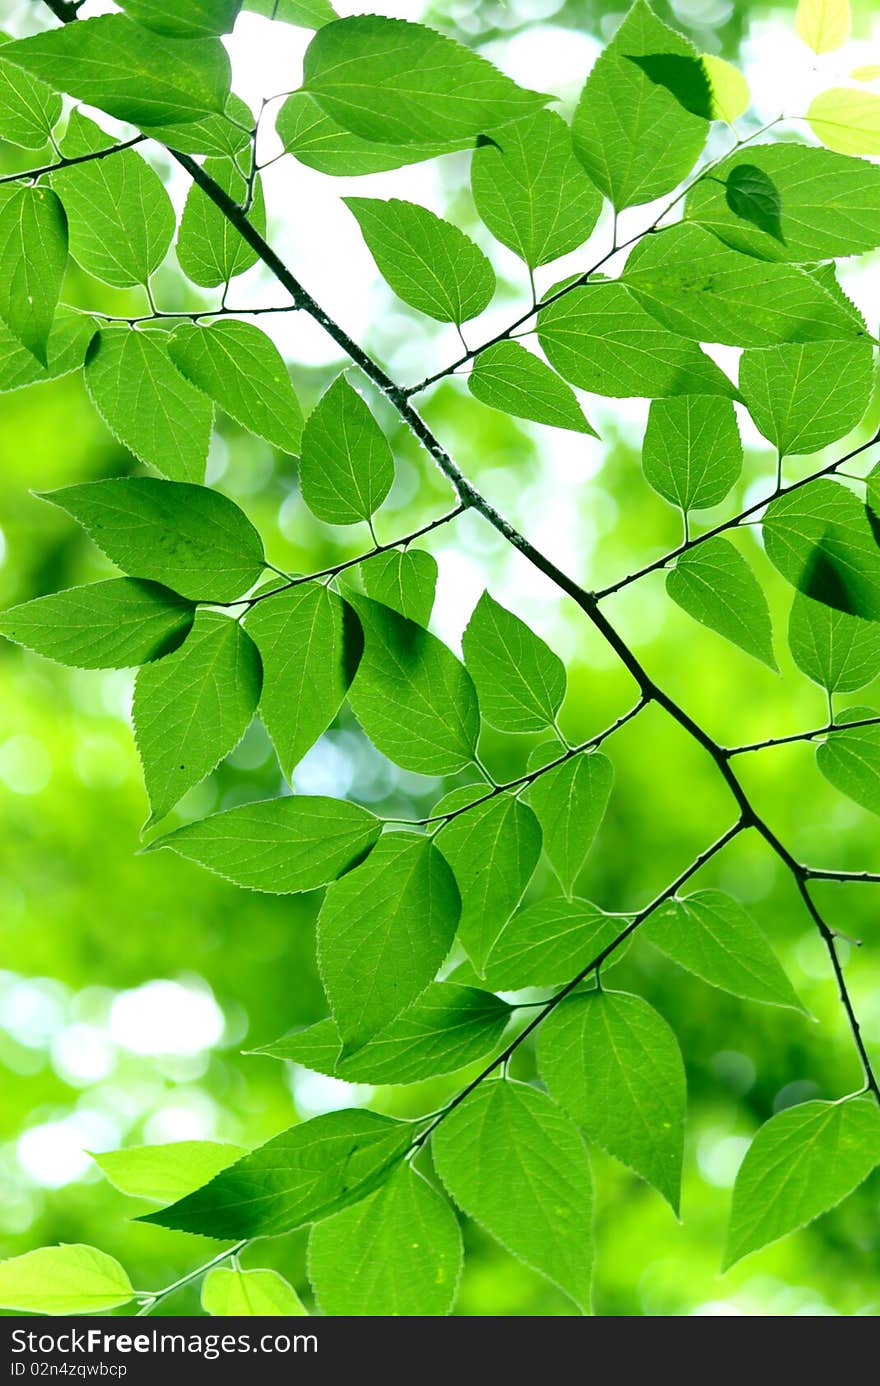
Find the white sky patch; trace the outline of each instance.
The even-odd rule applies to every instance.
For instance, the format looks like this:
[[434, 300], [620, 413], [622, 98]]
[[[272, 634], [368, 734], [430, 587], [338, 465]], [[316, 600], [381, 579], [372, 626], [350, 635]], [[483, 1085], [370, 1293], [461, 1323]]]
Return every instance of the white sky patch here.
[[137, 988], [119, 993], [112, 1003], [109, 1022], [110, 1038], [120, 1046], [140, 1055], [195, 1054], [214, 1047], [224, 1035], [224, 1016], [206, 985], [188, 985], [168, 980], [152, 980]]

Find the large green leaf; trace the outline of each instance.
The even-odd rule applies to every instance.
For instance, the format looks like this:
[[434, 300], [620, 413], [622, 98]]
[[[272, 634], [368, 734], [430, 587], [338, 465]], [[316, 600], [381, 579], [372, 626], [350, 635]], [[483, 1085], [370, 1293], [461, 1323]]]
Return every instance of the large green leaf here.
[[444, 1316], [452, 1312], [463, 1262], [463, 1249], [457, 1219], [447, 1203], [409, 1163], [402, 1165], [378, 1191], [365, 1200], [317, 1224], [311, 1231], [308, 1252], [309, 1276], [320, 1308], [330, 1316]]
[[740, 475], [744, 455], [732, 401], [716, 396], [685, 395], [680, 397], [655, 399], [651, 404], [642, 452], [642, 464], [645, 476], [652, 488], [683, 511], [714, 506], [724, 499]]
[[734, 152], [707, 176], [696, 183], [686, 199], [686, 217], [709, 230], [734, 249], [766, 259], [807, 263], [869, 251], [880, 243], [880, 169], [866, 161], [791, 142], [747, 146]]
[[600, 282], [572, 290], [542, 311], [538, 321], [538, 338], [550, 362], [562, 376], [576, 386], [608, 397], [656, 397], [697, 394], [731, 396], [736, 392], [731, 382], [692, 340], [664, 327], [618, 282]]
[[[51, 133], [61, 116], [63, 107], [62, 97], [58, 93], [23, 68], [3, 60], [0, 52], [0, 138], [27, 149], [40, 150], [47, 145]], [[0, 35], [0, 45], [7, 43], [6, 35]]]
[[712, 985], [746, 999], [803, 1010], [802, 1005], [765, 936], [738, 901], [718, 890], [703, 890], [667, 901], [642, 925], [642, 935], [680, 965]]
[[0, 393], [15, 390], [31, 384], [59, 377], [81, 368], [97, 325], [94, 319], [84, 313], [60, 306], [55, 315], [46, 348], [47, 361], [44, 365], [17, 339], [6, 325], [0, 322]]
[[127, 1274], [118, 1261], [95, 1248], [84, 1244], [63, 1244], [59, 1246], [43, 1247], [0, 1262], [0, 1307], [19, 1313], [60, 1315], [105, 1313], [132, 1300], [134, 1292]]
[[539, 111], [535, 115], [511, 124], [478, 145], [472, 160], [471, 183], [477, 210], [492, 234], [534, 269], [580, 247], [592, 233], [601, 210], [602, 198], [574, 157], [570, 131], [560, 116], [553, 112]]
[[639, 996], [601, 989], [564, 1000], [542, 1025], [539, 1036], [539, 1068], [549, 1090], [594, 1141], [629, 1166], [659, 1190], [677, 1214], [679, 1209], [687, 1081], [676, 1037], [662, 1016]]
[[381, 837], [366, 861], [329, 888], [318, 919], [318, 966], [342, 1045], [342, 1058], [356, 1052], [412, 1004], [431, 982], [451, 947], [458, 926], [461, 900], [454, 876], [431, 837], [393, 831]]
[[68, 259], [68, 230], [64, 208], [56, 193], [41, 185], [0, 189], [0, 316], [14, 337], [45, 367], [48, 362], [48, 344]]
[[[846, 435], [860, 423], [868, 408], [874, 388], [873, 349], [870, 342], [827, 341], [792, 344], [742, 352], [738, 386], [754, 423], [782, 455], [813, 453]], [[834, 381], [834, 389], [827, 389], [828, 381]]]
[[365, 641], [364, 652], [350, 692], [350, 703], [363, 729], [380, 751], [404, 768], [425, 774], [454, 774], [472, 761], [479, 732], [479, 712], [476, 693], [469, 672], [441, 641], [420, 626], [379, 603], [352, 595], [350, 599], [363, 625]]
[[543, 730], [554, 724], [566, 692], [566, 673], [562, 661], [528, 625], [484, 592], [474, 609], [462, 639], [466, 667], [475, 683], [483, 718], [493, 726], [509, 732], [522, 733]]
[[270, 338], [254, 324], [236, 320], [215, 321], [209, 326], [185, 325], [177, 330], [169, 343], [169, 354], [178, 370], [222, 409], [246, 428], [287, 453], [299, 453], [303, 424], [302, 411], [281, 354]]
[[485, 964], [485, 984], [497, 990], [516, 990], [533, 986], [554, 986], [568, 982], [582, 971], [617, 935], [627, 922], [623, 917], [608, 915], [586, 899], [558, 897], [542, 900], [513, 915], [496, 938]]
[[436, 1167], [444, 1184], [457, 1203], [507, 1249], [565, 1291], [585, 1315], [590, 1313], [590, 1286], [592, 1262], [592, 1181], [588, 1153], [578, 1129], [549, 1096], [523, 1083], [504, 1080], [484, 1083], [439, 1125], [432, 1142]]
[[584, 414], [571, 388], [538, 357], [514, 341], [503, 341], [495, 344], [479, 354], [468, 378], [468, 385], [472, 394], [482, 402], [503, 412], [546, 424], [597, 436]]
[[724, 1270], [744, 1256], [813, 1221], [852, 1192], [880, 1162], [880, 1111], [872, 1095], [850, 1097], [838, 1102], [810, 1101], [778, 1113], [758, 1131], [741, 1165], [735, 1184], [723, 1266]]
[[747, 347], [764, 347], [786, 342], [807, 342], [832, 339], [854, 340], [865, 335], [864, 328], [850, 307], [834, 298], [815, 277], [799, 267], [761, 260], [730, 249], [708, 231], [684, 222], [639, 242], [629, 257], [622, 280], [646, 310], [670, 330], [700, 341]]
[[307, 1316], [307, 1312], [295, 1291], [278, 1272], [270, 1269], [249, 1269], [217, 1267], [207, 1273], [202, 1283], [201, 1304], [206, 1313], [212, 1316], [249, 1317], [286, 1316]]
[[293, 796], [262, 801], [229, 809], [183, 827], [151, 843], [148, 851], [164, 846], [246, 888], [281, 894], [308, 891], [328, 884], [359, 861], [377, 839], [382, 825], [374, 815], [356, 804], [324, 797]]
[[289, 780], [299, 760], [333, 721], [343, 701], [356, 668], [360, 649], [360, 631], [355, 616], [341, 599], [323, 584], [309, 582], [256, 602], [247, 615], [245, 625], [261, 653], [264, 675], [260, 713], [275, 747], [283, 773]]
[[404, 549], [394, 549], [372, 556], [359, 566], [362, 584], [367, 595], [376, 601], [392, 608], [421, 626], [427, 626], [433, 608], [438, 571], [437, 562], [432, 555], [422, 550]]
[[235, 94], [230, 94], [223, 114], [213, 113], [179, 124], [150, 125], [149, 130], [151, 137], [174, 150], [187, 153], [234, 157], [240, 157], [251, 143], [250, 133], [254, 125], [254, 116], [249, 107]]
[[[88, 273], [118, 289], [146, 284], [165, 256], [173, 240], [176, 222], [173, 206], [158, 173], [133, 149], [124, 149], [108, 157], [65, 167], [53, 176], [53, 186], [63, 202], [68, 221], [71, 255]], [[69, 158], [105, 148], [114, 141], [77, 110], [73, 111], [61, 151]]]
[[[610, 760], [600, 752], [578, 754], [543, 774], [529, 786], [528, 796], [542, 829], [544, 850], [564, 892], [570, 895], [595, 838], [605, 813], [614, 780], [614, 769]], [[562, 752], [559, 744], [546, 751], [543, 747], [538, 750], [543, 762]]]
[[128, 477], [78, 484], [47, 493], [42, 496], [75, 518], [105, 554], [130, 576], [158, 581], [189, 599], [221, 603], [233, 601], [257, 582], [266, 564], [260, 535], [235, 502], [207, 487], [146, 477]]
[[190, 120], [211, 112], [223, 113], [229, 91], [231, 63], [222, 44], [216, 38], [177, 40], [150, 32], [120, 13], [89, 18], [4, 45], [3, 58], [17, 64], [49, 84], [120, 119], [145, 126]]
[[227, 1143], [190, 1140], [157, 1145], [138, 1146], [97, 1154], [92, 1157], [110, 1182], [124, 1194], [161, 1203], [171, 1203], [198, 1188], [247, 1153], [243, 1147]]
[[406, 145], [429, 141], [457, 143], [534, 112], [548, 99], [522, 89], [475, 52], [420, 24], [364, 14], [328, 24], [316, 34], [305, 54], [303, 86], [338, 123], [365, 139]]
[[788, 630], [789, 645], [796, 664], [808, 677], [831, 693], [853, 692], [871, 682], [880, 672], [880, 625], [851, 616], [798, 593], [792, 606]]
[[412, 1142], [412, 1125], [368, 1110], [344, 1109], [323, 1115], [284, 1131], [215, 1176], [208, 1184], [167, 1208], [143, 1217], [142, 1221], [223, 1240], [280, 1234], [330, 1215], [367, 1196], [381, 1184]]
[[637, 0], [611, 42], [600, 55], [587, 80], [575, 112], [573, 126], [574, 150], [594, 182], [618, 210], [653, 200], [674, 188], [691, 170], [705, 144], [712, 107], [710, 85], [695, 49], [678, 33], [661, 22], [643, 0]]
[[495, 274], [490, 262], [476, 244], [457, 227], [425, 208], [407, 201], [348, 197], [344, 201], [357, 220], [368, 247], [383, 277], [401, 299], [434, 319], [459, 325], [478, 315], [488, 306], [495, 289]]
[[346, 1058], [339, 1058], [341, 1043], [338, 1029], [331, 1018], [286, 1035], [256, 1052], [296, 1063], [313, 1070], [351, 1082], [397, 1085], [412, 1083], [456, 1071], [485, 1056], [499, 1040], [510, 1018], [510, 1006], [492, 993], [477, 988], [447, 982], [431, 984], [419, 998], [358, 1052]]
[[130, 668], [164, 656], [179, 646], [193, 623], [194, 604], [156, 583], [120, 578], [56, 592], [13, 607], [0, 615], [0, 634], [58, 662], [80, 668]]
[[368, 520], [386, 497], [394, 480], [394, 464], [388, 442], [366, 403], [343, 376], [339, 376], [328, 388], [306, 422], [301, 445], [300, 482], [306, 503], [318, 518], [337, 524], [350, 524]]
[[179, 0], [120, 0], [120, 6], [133, 20], [158, 33], [187, 38], [220, 35], [231, 32], [243, 0], [185, 0], [182, 5]]
[[[834, 731], [816, 750], [816, 760], [819, 770], [834, 787], [854, 801], [875, 814], [880, 815], [880, 724], [852, 728], [844, 731]], [[868, 707], [847, 708], [837, 719], [838, 724], [880, 716], [875, 709]]]
[[[356, 176], [395, 169], [425, 160], [450, 151], [450, 142], [401, 145], [366, 140], [348, 130], [331, 118], [308, 92], [299, 91], [291, 94], [280, 108], [276, 120], [276, 131], [285, 149], [304, 165], [331, 176]], [[453, 147], [470, 147], [473, 143], [472, 137]]]
[[213, 418], [213, 408], [203, 394], [188, 383], [174, 367], [167, 350], [166, 333], [130, 329], [125, 326], [102, 327], [90, 345], [85, 368], [86, 385], [94, 405], [115, 437], [141, 460], [174, 480], [197, 482], [203, 480]]
[[[482, 970], [496, 937], [521, 900], [538, 863], [542, 839], [540, 826], [533, 811], [518, 798], [508, 794], [499, 794], [460, 813], [437, 832], [436, 841], [453, 870], [461, 895], [462, 906], [459, 937], [476, 968]], [[432, 810], [435, 815], [469, 802], [473, 797], [473, 786], [453, 793]]]
[[715, 631], [773, 669], [778, 669], [774, 653], [770, 610], [762, 588], [746, 558], [725, 537], [717, 536], [680, 555], [666, 579], [666, 590], [671, 599], [697, 621]]
[[821, 478], [781, 496], [770, 503], [761, 522], [767, 556], [787, 580], [801, 591], [835, 608], [871, 620], [880, 620], [880, 551], [866, 511], [853, 492], [838, 482]]
[[[201, 187], [193, 183], [188, 194], [181, 219], [176, 246], [178, 261], [184, 273], [193, 283], [206, 287], [217, 287], [253, 266], [259, 258], [257, 251], [253, 248]], [[238, 204], [243, 204], [247, 196], [247, 181], [236, 160], [228, 157], [214, 157], [204, 160], [203, 171]], [[257, 173], [254, 185], [253, 200], [248, 216], [253, 227], [262, 235], [266, 230], [266, 213], [261, 179]]]
[[133, 708], [134, 729], [151, 809], [150, 823], [165, 817], [188, 789], [203, 780], [238, 743], [251, 721], [259, 701], [262, 673], [257, 647], [238, 622], [216, 612], [199, 611], [185, 643], [173, 654], [140, 670], [136, 681]]

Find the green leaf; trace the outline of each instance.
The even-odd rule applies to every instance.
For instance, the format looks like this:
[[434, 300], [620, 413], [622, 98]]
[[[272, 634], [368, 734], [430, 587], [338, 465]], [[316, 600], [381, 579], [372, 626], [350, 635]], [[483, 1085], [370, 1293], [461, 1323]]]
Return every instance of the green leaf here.
[[379, 819], [358, 805], [325, 797], [294, 796], [262, 801], [229, 809], [183, 827], [152, 842], [147, 850], [166, 847], [243, 887], [279, 894], [307, 892], [327, 884], [356, 864], [377, 840], [381, 827]]
[[[868, 409], [873, 391], [873, 349], [870, 343], [829, 341], [785, 345], [742, 352], [738, 386], [755, 425], [782, 455], [811, 454], [845, 436], [860, 423]], [[834, 390], [826, 389], [827, 382], [834, 380]]]
[[602, 989], [567, 999], [542, 1024], [539, 1039], [539, 1068], [551, 1094], [583, 1128], [588, 1138], [632, 1168], [661, 1193], [677, 1215], [679, 1211], [686, 1099], [685, 1071], [675, 1034], [658, 1012], [639, 996]]
[[129, 668], [157, 659], [175, 649], [186, 636], [193, 622], [194, 606], [174, 592], [155, 583], [120, 578], [56, 592], [13, 607], [0, 615], [0, 632], [9, 639], [58, 662], [78, 668]]
[[[71, 255], [83, 269], [103, 282], [120, 288], [146, 284], [171, 247], [176, 224], [173, 206], [159, 176], [134, 149], [124, 149], [107, 157], [63, 168], [53, 176], [53, 186], [62, 201], [68, 221]], [[106, 148], [113, 140], [76, 110], [72, 114], [61, 152], [68, 158]]]
[[420, 24], [364, 14], [328, 24], [317, 33], [305, 53], [303, 86], [338, 123], [364, 139], [404, 145], [438, 141], [449, 147], [542, 108], [548, 98], [522, 89], [473, 51]]
[[[880, 724], [832, 732], [816, 751], [817, 766], [826, 779], [840, 792], [871, 812], [880, 815]], [[837, 719], [838, 724], [879, 716], [875, 709], [867, 707], [847, 708]]]
[[357, 1053], [340, 1060], [341, 1042], [338, 1029], [331, 1018], [286, 1035], [257, 1051], [349, 1082], [382, 1085], [403, 1085], [454, 1072], [484, 1057], [498, 1043], [511, 1015], [510, 1006], [491, 992], [447, 982], [431, 984], [420, 997]]
[[302, 411], [281, 354], [268, 336], [253, 324], [236, 320], [214, 322], [208, 326], [189, 324], [178, 329], [169, 343], [169, 355], [180, 372], [242, 426], [290, 455], [299, 453], [303, 424]]
[[561, 1288], [586, 1315], [590, 1313], [590, 1285], [592, 1261], [592, 1181], [588, 1153], [578, 1129], [550, 1097], [526, 1084], [504, 1080], [484, 1083], [444, 1120], [432, 1138], [436, 1169], [455, 1202], [513, 1254]]
[[203, 1187], [170, 1206], [138, 1220], [223, 1240], [280, 1234], [329, 1216], [367, 1196], [382, 1183], [412, 1142], [412, 1125], [368, 1110], [344, 1109], [320, 1116], [284, 1131], [218, 1174]]
[[151, 809], [150, 825], [165, 816], [189, 789], [210, 774], [240, 740], [250, 723], [259, 701], [262, 673], [257, 647], [236, 620], [209, 610], [196, 613], [191, 634], [174, 654], [141, 670], [136, 680], [133, 709], [134, 728]]
[[598, 436], [584, 415], [572, 389], [539, 358], [514, 341], [504, 341], [491, 346], [479, 354], [468, 378], [469, 389], [478, 400], [504, 413], [594, 436]]
[[348, 197], [343, 200], [357, 220], [367, 245], [384, 279], [403, 301], [436, 320], [460, 325], [478, 315], [488, 306], [495, 289], [495, 274], [490, 262], [476, 244], [457, 227], [425, 208], [406, 201]]
[[496, 602], [488, 592], [483, 592], [462, 637], [465, 665], [475, 684], [483, 717], [491, 725], [508, 732], [522, 733], [543, 730], [554, 724], [566, 692], [566, 672], [562, 661], [522, 620]]
[[465, 148], [473, 145], [473, 139], [462, 140], [453, 146], [448, 142], [399, 145], [366, 140], [346, 129], [326, 114], [316, 100], [305, 91], [298, 91], [289, 96], [280, 108], [276, 120], [276, 131], [286, 151], [306, 166], [330, 176], [357, 176], [396, 169], [450, 152], [451, 148]]
[[853, 1096], [837, 1102], [809, 1101], [778, 1113], [759, 1130], [745, 1156], [735, 1181], [723, 1270], [746, 1255], [777, 1240], [829, 1210], [859, 1186], [880, 1161], [880, 1112], [872, 1096]]
[[502, 929], [489, 952], [485, 968], [486, 984], [495, 990], [515, 990], [535, 986], [553, 986], [567, 982], [580, 973], [617, 935], [627, 922], [623, 917], [607, 915], [591, 902], [578, 898], [560, 898], [542, 900], [513, 915]]
[[748, 108], [751, 100], [751, 94], [747, 81], [737, 68], [723, 59], [713, 55], [702, 54], [701, 63], [710, 87], [711, 111], [712, 117], [730, 123], [743, 115]]
[[114, 1187], [125, 1194], [161, 1203], [171, 1203], [200, 1187], [216, 1174], [246, 1154], [245, 1148], [232, 1144], [191, 1140], [158, 1145], [137, 1146], [93, 1155], [93, 1159]]
[[217, 39], [177, 40], [151, 33], [121, 13], [90, 18], [4, 45], [2, 56], [58, 89], [117, 118], [141, 126], [187, 121], [211, 112], [222, 113], [229, 93], [230, 63], [224, 47]]
[[730, 249], [705, 229], [684, 222], [638, 244], [629, 257], [622, 280], [644, 308], [668, 329], [700, 341], [748, 347], [772, 346], [776, 343], [833, 339], [851, 340], [866, 334], [850, 310], [834, 298], [814, 276], [795, 266], [759, 260]]
[[880, 95], [851, 88], [836, 87], [821, 93], [814, 98], [807, 112], [807, 118], [813, 133], [828, 149], [850, 155], [880, 155]]
[[179, 0], [120, 0], [120, 6], [133, 20], [151, 30], [174, 37], [193, 38], [221, 35], [231, 32], [243, 0], [186, 0], [182, 6]]
[[61, 307], [55, 314], [46, 349], [47, 363], [43, 364], [25, 347], [14, 336], [4, 324], [0, 322], [0, 393], [15, 390], [31, 384], [60, 377], [82, 367], [88, 346], [95, 333], [96, 321], [85, 313]]
[[147, 477], [126, 477], [74, 485], [44, 494], [42, 498], [52, 502], [79, 522], [102, 551], [124, 571], [134, 577], [153, 579], [194, 600], [222, 603], [231, 602], [256, 584], [265, 566], [262, 541], [255, 527], [234, 502], [208, 487]]
[[834, 609], [797, 593], [792, 607], [788, 630], [789, 645], [796, 665], [809, 678], [832, 694], [856, 691], [873, 681], [880, 672], [880, 626]]
[[507, 126], [477, 146], [472, 161], [471, 184], [478, 213], [493, 235], [534, 269], [578, 248], [588, 239], [597, 223], [603, 200], [574, 157], [570, 130], [558, 114], [545, 110]]
[[[570, 896], [604, 817], [614, 780], [614, 769], [611, 761], [599, 752], [578, 754], [543, 774], [530, 785], [527, 796], [542, 828], [544, 850], [564, 892]], [[544, 748], [539, 748], [544, 764], [547, 758]], [[562, 751], [562, 746], [553, 747], [553, 756]]]
[[235, 94], [230, 94], [223, 114], [214, 113], [180, 124], [150, 125], [149, 130], [151, 137], [172, 149], [188, 153], [233, 157], [240, 156], [250, 145], [249, 131], [254, 127], [254, 116], [249, 107]]
[[279, 1273], [271, 1269], [244, 1270], [240, 1268], [216, 1267], [207, 1274], [202, 1282], [201, 1304], [206, 1313], [212, 1316], [255, 1317], [280, 1316], [307, 1316], [307, 1312], [295, 1291]]
[[134, 330], [124, 326], [102, 327], [90, 344], [85, 367], [85, 381], [92, 402], [115, 437], [139, 459], [174, 480], [196, 482], [203, 480], [213, 418], [213, 408], [203, 395], [179, 374], [169, 357], [165, 333]]
[[[0, 138], [27, 149], [42, 150], [49, 141], [50, 134], [61, 117], [63, 106], [62, 97], [39, 79], [15, 64], [4, 61], [0, 51]], [[0, 35], [0, 45], [7, 42], [6, 36]]]
[[375, 1194], [312, 1228], [308, 1251], [308, 1274], [323, 1313], [334, 1316], [445, 1316], [452, 1312], [463, 1262], [463, 1249], [457, 1219], [447, 1203], [410, 1164], [403, 1164]]
[[870, 620], [880, 620], [880, 553], [866, 509], [852, 492], [839, 483], [823, 477], [775, 499], [767, 508], [762, 523], [765, 548], [770, 560], [787, 581], [811, 597], [837, 609]]
[[604, 396], [649, 398], [676, 395], [735, 395], [734, 385], [693, 341], [664, 327], [636, 301], [622, 282], [600, 282], [570, 291], [543, 310], [538, 319], [539, 341], [552, 366], [569, 382], [579, 387]]
[[[194, 183], [189, 190], [181, 219], [176, 246], [178, 261], [183, 272], [193, 283], [205, 287], [218, 287], [256, 264], [259, 258], [258, 254], [204, 191]], [[247, 181], [234, 159], [226, 157], [214, 157], [204, 160], [203, 171], [238, 204], [244, 204], [247, 197]], [[261, 180], [258, 173], [255, 178], [253, 201], [247, 219], [262, 236], [266, 231], [266, 212]]]
[[427, 626], [433, 608], [438, 570], [436, 559], [424, 550], [394, 549], [372, 556], [358, 567], [366, 594], [374, 600], [392, 608], [418, 625]]
[[776, 671], [778, 667], [775, 659], [770, 612], [766, 597], [746, 558], [725, 537], [717, 536], [680, 555], [666, 579], [666, 590], [670, 598], [688, 614]]
[[19, 1313], [59, 1315], [101, 1313], [130, 1302], [135, 1293], [123, 1267], [113, 1258], [93, 1247], [81, 1244], [63, 1244], [58, 1246], [44, 1247], [0, 1262], [0, 1307]]
[[679, 397], [655, 399], [650, 407], [642, 454], [644, 475], [655, 491], [685, 512], [714, 506], [724, 499], [739, 477], [742, 468], [743, 450], [732, 401], [716, 396], [685, 395]]
[[851, 17], [849, 0], [798, 0], [795, 22], [795, 28], [798, 35], [815, 53], [820, 54], [832, 51], [843, 46], [851, 35]]
[[[508, 794], [498, 794], [462, 812], [439, 829], [435, 840], [452, 868], [461, 894], [462, 905], [459, 938], [478, 971], [482, 970], [497, 935], [519, 904], [539, 862], [542, 841], [541, 828], [533, 811], [518, 798]], [[476, 786], [469, 786], [450, 795], [434, 808], [432, 816], [463, 807], [473, 799]]]
[[67, 223], [62, 203], [54, 192], [40, 185], [0, 190], [0, 316], [13, 335], [45, 368], [48, 358], [48, 343], [68, 259], [68, 238]]
[[451, 947], [458, 925], [461, 901], [454, 876], [431, 838], [407, 832], [390, 832], [380, 838], [367, 860], [329, 888], [318, 919], [318, 966], [342, 1046], [342, 1057], [355, 1053], [412, 1004], [432, 980]]
[[388, 442], [366, 403], [342, 375], [328, 387], [306, 422], [302, 437], [300, 468], [300, 482], [305, 502], [318, 518], [337, 524], [350, 524], [369, 520], [387, 496], [394, 479], [394, 463]]
[[336, 13], [328, 0], [244, 0], [243, 10], [254, 12], [276, 20], [311, 29], [317, 29], [337, 18]]
[[260, 712], [286, 778], [290, 779], [298, 762], [333, 721], [345, 697], [356, 668], [362, 643], [357, 619], [340, 597], [322, 584], [309, 582], [254, 603], [244, 622], [260, 653], [264, 672]]
[[480, 723], [476, 692], [469, 673], [442, 642], [420, 626], [372, 600], [351, 595], [350, 600], [363, 626], [365, 641], [364, 652], [350, 692], [350, 704], [365, 733], [381, 752], [405, 769], [424, 774], [455, 774], [473, 761]]
[[[653, 200], [674, 188], [690, 171], [706, 143], [712, 91], [695, 49], [679, 34], [662, 23], [642, 0], [637, 0], [613, 38], [600, 55], [587, 80], [576, 109], [572, 128], [575, 152], [594, 182], [618, 210]], [[693, 99], [682, 100], [682, 84]]]
[[736, 250], [765, 259], [806, 263], [865, 252], [880, 244], [880, 169], [868, 162], [797, 143], [754, 144], [731, 153], [709, 176], [696, 182], [686, 199], [686, 216]]
[[703, 890], [667, 902], [648, 918], [641, 929], [642, 935], [674, 961], [712, 985], [746, 999], [803, 1010], [801, 1003], [763, 933], [740, 904], [730, 896], [715, 890]]

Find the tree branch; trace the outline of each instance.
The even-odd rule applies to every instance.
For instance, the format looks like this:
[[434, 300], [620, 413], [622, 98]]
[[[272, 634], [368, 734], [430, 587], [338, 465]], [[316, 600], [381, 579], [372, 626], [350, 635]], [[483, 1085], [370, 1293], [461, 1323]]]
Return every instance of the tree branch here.
[[848, 730], [880, 724], [880, 715], [859, 719], [850, 722], [830, 724], [813, 730], [764, 740], [727, 749], [726, 754], [730, 757], [799, 742], [809, 742], [821, 737]]
[[34, 181], [43, 176], [64, 168], [100, 160], [144, 142], [147, 136], [140, 133], [130, 139], [112, 145], [104, 149], [75, 156], [62, 156], [53, 163], [39, 167], [0, 177], [0, 185], [26, 180]]

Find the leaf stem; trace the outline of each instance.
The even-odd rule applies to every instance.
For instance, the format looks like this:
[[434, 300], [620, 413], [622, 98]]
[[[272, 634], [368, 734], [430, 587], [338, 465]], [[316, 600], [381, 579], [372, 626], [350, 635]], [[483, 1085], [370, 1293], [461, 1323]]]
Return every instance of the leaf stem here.
[[213, 1267], [232, 1257], [236, 1257], [249, 1243], [249, 1239], [243, 1239], [186, 1274], [170, 1285], [148, 1296], [147, 1301], [137, 1312], [137, 1316], [147, 1316], [162, 1302], [178, 1290], [197, 1279]]

